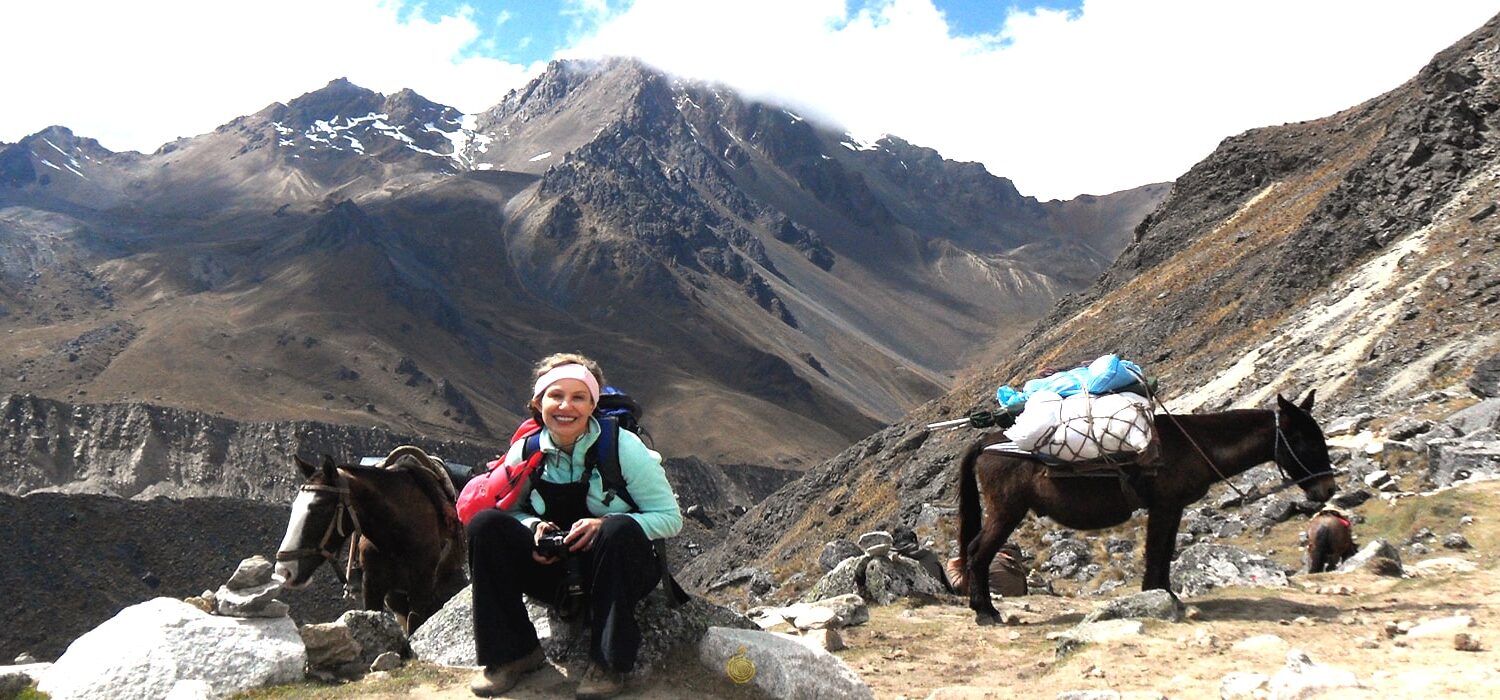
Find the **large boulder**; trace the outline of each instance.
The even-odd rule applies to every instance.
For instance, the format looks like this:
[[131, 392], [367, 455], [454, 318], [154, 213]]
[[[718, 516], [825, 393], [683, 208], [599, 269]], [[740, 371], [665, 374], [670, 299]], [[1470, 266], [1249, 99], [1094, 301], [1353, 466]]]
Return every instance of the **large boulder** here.
[[1466, 436], [1482, 430], [1500, 428], [1500, 398], [1487, 398], [1474, 405], [1453, 413], [1443, 419], [1444, 423], [1450, 426], [1460, 434]]
[[1084, 622], [1095, 622], [1113, 619], [1134, 619], [1145, 618], [1181, 622], [1185, 613], [1185, 606], [1171, 592], [1159, 589], [1146, 591], [1124, 596], [1108, 602], [1098, 607], [1084, 618]]
[[1428, 446], [1428, 467], [1424, 480], [1433, 487], [1440, 488], [1477, 476], [1500, 476], [1500, 441], [1467, 441], [1435, 441]]
[[819, 559], [820, 566], [824, 572], [831, 571], [844, 561], [851, 558], [857, 558], [865, 552], [853, 542], [841, 539], [830, 541], [826, 543]]
[[932, 575], [920, 562], [901, 555], [888, 557], [871, 557], [864, 573], [864, 588], [870, 602], [876, 605], [887, 605], [914, 595], [936, 596], [947, 592], [944, 584]]
[[1352, 557], [1342, 562], [1337, 571], [1346, 573], [1362, 569], [1368, 569], [1376, 574], [1400, 577], [1403, 573], [1399, 549], [1383, 539], [1377, 539], [1366, 544]]
[[802, 599], [807, 602], [845, 595], [866, 595], [862, 588], [862, 582], [866, 565], [871, 561], [870, 557], [863, 555], [857, 557], [845, 559], [816, 583]]
[[771, 697], [789, 700], [814, 700], [828, 698], [873, 700], [875, 694], [859, 677], [840, 660], [828, 652], [803, 643], [791, 636], [761, 631], [713, 627], [706, 632], [698, 646], [700, 663], [711, 672], [728, 674], [731, 679], [739, 683], [753, 683]]
[[1475, 367], [1466, 383], [1468, 387], [1473, 394], [1482, 398], [1490, 399], [1500, 397], [1500, 355], [1495, 355], [1481, 362]]
[[1184, 596], [1194, 596], [1215, 588], [1233, 586], [1280, 587], [1288, 585], [1287, 570], [1280, 564], [1270, 559], [1230, 545], [1202, 543], [1185, 548], [1172, 565], [1170, 577], [1172, 588]]
[[296, 626], [290, 618], [242, 618], [211, 615], [181, 600], [162, 597], [132, 606], [74, 641], [60, 659], [45, 673], [38, 688], [55, 700], [74, 698], [151, 699], [167, 696], [180, 681], [204, 681], [215, 695], [222, 696], [257, 687], [293, 682], [303, 678], [307, 654]]
[[[677, 607], [668, 604], [658, 589], [641, 602], [635, 613], [643, 637], [635, 674], [644, 675], [679, 645], [697, 643], [710, 626], [757, 630], [756, 625], [748, 618], [697, 598]], [[475, 666], [477, 662], [473, 639], [473, 610], [472, 587], [466, 587], [423, 624], [410, 639], [411, 651], [421, 660], [444, 665]], [[561, 664], [586, 661], [588, 652], [587, 626], [560, 621], [549, 607], [528, 602], [527, 607], [543, 649], [549, 659]]]

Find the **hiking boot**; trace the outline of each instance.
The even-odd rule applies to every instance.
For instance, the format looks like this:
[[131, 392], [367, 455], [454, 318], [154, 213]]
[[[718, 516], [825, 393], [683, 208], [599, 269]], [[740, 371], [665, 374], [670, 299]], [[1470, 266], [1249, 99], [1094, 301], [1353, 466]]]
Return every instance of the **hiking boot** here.
[[583, 675], [575, 696], [579, 700], [602, 700], [606, 698], [611, 698], [621, 693], [625, 688], [625, 674], [612, 671], [601, 665], [590, 662]]
[[513, 688], [524, 675], [542, 666], [546, 658], [540, 645], [530, 653], [514, 661], [483, 669], [471, 683], [470, 689], [477, 697], [495, 697]]

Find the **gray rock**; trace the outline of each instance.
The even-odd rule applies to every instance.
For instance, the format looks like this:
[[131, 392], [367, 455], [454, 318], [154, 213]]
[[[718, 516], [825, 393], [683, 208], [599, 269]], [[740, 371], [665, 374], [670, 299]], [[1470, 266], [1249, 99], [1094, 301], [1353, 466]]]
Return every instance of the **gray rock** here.
[[1350, 572], [1362, 569], [1368, 569], [1380, 574], [1398, 576], [1402, 576], [1401, 557], [1398, 549], [1383, 539], [1377, 539], [1367, 543], [1352, 557], [1344, 561], [1337, 570], [1341, 572]]
[[224, 585], [231, 590], [258, 588], [271, 582], [274, 571], [274, 564], [261, 555], [255, 555], [241, 561], [234, 573]]
[[348, 627], [337, 623], [317, 623], [302, 626], [299, 631], [306, 649], [308, 669], [334, 671], [360, 658], [362, 648], [352, 636]]
[[1332, 696], [1342, 689], [1364, 688], [1353, 672], [1314, 663], [1306, 653], [1299, 649], [1288, 650], [1286, 666], [1271, 677], [1268, 686], [1276, 700], [1300, 700], [1307, 698]]
[[825, 650], [817, 649], [788, 636], [767, 632], [713, 627], [706, 631], [698, 645], [700, 662], [710, 673], [727, 673], [733, 680], [752, 683], [771, 697], [789, 700], [815, 700], [833, 698], [874, 699], [874, 692], [840, 660]]
[[1116, 538], [1112, 537], [1107, 539], [1105, 547], [1106, 551], [1112, 554], [1119, 554], [1133, 552], [1136, 546], [1135, 540], [1131, 538]]
[[1488, 476], [1500, 475], [1500, 441], [1490, 441], [1480, 442], [1467, 439], [1461, 442], [1450, 444], [1431, 444], [1428, 449], [1428, 469], [1424, 479], [1436, 487], [1443, 487], [1481, 475]]
[[[636, 619], [642, 631], [642, 643], [634, 675], [646, 675], [673, 650], [684, 644], [697, 644], [709, 627], [757, 629], [753, 622], [741, 615], [697, 598], [677, 607], [670, 606], [658, 589], [641, 602], [636, 611]], [[410, 646], [416, 657], [424, 661], [446, 665], [472, 666], [477, 664], [473, 642], [472, 587], [465, 587], [411, 637]], [[588, 653], [586, 626], [561, 622], [546, 606], [528, 603], [527, 607], [544, 651], [550, 659], [561, 664], [585, 661]]]
[[812, 601], [810, 606], [828, 608], [834, 611], [840, 623], [838, 626], [842, 627], [858, 625], [869, 621], [869, 613], [867, 604], [861, 596], [856, 594], [848, 594]]
[[257, 687], [294, 682], [303, 678], [307, 654], [297, 628], [289, 617], [248, 619], [213, 616], [175, 598], [158, 598], [123, 609], [119, 614], [74, 641], [65, 653], [44, 675], [38, 688], [55, 700], [78, 698], [160, 698], [166, 696], [181, 679], [206, 681], [215, 695], [222, 696]]
[[1473, 394], [1482, 398], [1489, 399], [1500, 397], [1500, 355], [1495, 355], [1481, 362], [1475, 367], [1465, 385]]
[[834, 540], [825, 544], [819, 559], [819, 564], [824, 572], [831, 571], [847, 559], [863, 555], [863, 550], [856, 544], [847, 540]]
[[1048, 557], [1039, 567], [1041, 571], [1051, 573], [1062, 578], [1077, 577], [1083, 568], [1092, 562], [1088, 543], [1080, 540], [1072, 539], [1061, 539], [1054, 543], [1049, 551]]
[[888, 605], [908, 596], [919, 595], [935, 596], [946, 592], [946, 586], [927, 571], [918, 561], [899, 555], [888, 558], [876, 557], [871, 558], [865, 570], [865, 589], [869, 603], [877, 605]]
[[1441, 543], [1444, 548], [1450, 549], [1463, 550], [1470, 549], [1472, 546], [1466, 538], [1462, 534], [1456, 533], [1451, 533], [1448, 535], [1444, 536]]
[[1172, 588], [1184, 596], [1195, 596], [1213, 588], [1232, 586], [1278, 587], [1287, 585], [1287, 572], [1278, 562], [1230, 545], [1199, 543], [1184, 549], [1173, 564], [1170, 577]]
[[259, 587], [236, 590], [232, 590], [222, 586], [215, 595], [217, 615], [251, 618], [264, 618], [287, 617], [290, 607], [285, 603], [274, 598], [281, 591], [281, 583], [271, 582]]
[[369, 669], [372, 672], [392, 671], [398, 668], [402, 665], [402, 660], [399, 654], [388, 651], [382, 653], [370, 664]]
[[893, 538], [890, 532], [884, 531], [873, 531], [862, 534], [857, 541], [857, 545], [863, 550], [866, 555], [873, 557], [884, 557], [893, 549]]
[[346, 627], [354, 640], [359, 644], [361, 651], [358, 658], [361, 663], [367, 665], [374, 662], [377, 657], [388, 652], [402, 653], [407, 647], [407, 639], [393, 613], [384, 611], [352, 610], [344, 613], [338, 618], [337, 623]]
[[765, 594], [775, 588], [774, 578], [766, 571], [753, 567], [741, 567], [726, 573], [709, 585], [707, 590], [711, 592], [743, 584], [749, 592], [757, 596]]
[[1121, 700], [1121, 695], [1118, 691], [1106, 689], [1092, 689], [1088, 690], [1080, 690], [1064, 691], [1060, 692], [1055, 696], [1055, 700]]
[[459, 666], [475, 666], [477, 654], [473, 643], [472, 586], [466, 586], [410, 636], [409, 645], [415, 657], [424, 661], [442, 665]]
[[1363, 489], [1356, 489], [1349, 491], [1342, 491], [1329, 501], [1332, 505], [1346, 509], [1357, 507], [1370, 499], [1374, 496], [1370, 491]]
[[1118, 598], [1099, 606], [1084, 618], [1084, 622], [1095, 622], [1113, 619], [1146, 618], [1179, 622], [1184, 618], [1185, 606], [1174, 594], [1164, 590], [1150, 590]]
[[913, 526], [919, 538], [926, 540], [941, 541], [951, 538], [943, 531], [943, 522], [956, 522], [957, 508], [949, 506], [940, 506], [924, 502]]
[[1339, 417], [1329, 422], [1324, 431], [1325, 435], [1330, 437], [1355, 434], [1375, 416], [1367, 413], [1361, 413], [1356, 415]]
[[1480, 430], [1500, 428], [1500, 398], [1488, 398], [1478, 403], [1449, 415], [1442, 421], [1447, 425], [1452, 426], [1459, 434], [1467, 436]]
[[1406, 441], [1427, 433], [1433, 429], [1434, 423], [1429, 420], [1408, 417], [1404, 417], [1394, 422], [1387, 428], [1386, 433], [1388, 439], [1400, 441]]
[[803, 598], [804, 602], [846, 595], [865, 595], [860, 582], [864, 575], [866, 565], [871, 561], [870, 557], [862, 555], [856, 558], [846, 559], [816, 583]]

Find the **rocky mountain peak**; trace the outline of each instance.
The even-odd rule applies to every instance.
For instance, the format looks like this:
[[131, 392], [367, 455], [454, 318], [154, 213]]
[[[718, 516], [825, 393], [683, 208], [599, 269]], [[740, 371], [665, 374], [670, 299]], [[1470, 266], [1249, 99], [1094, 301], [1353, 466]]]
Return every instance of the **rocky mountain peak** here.
[[378, 111], [384, 100], [383, 95], [354, 84], [345, 78], [336, 78], [320, 89], [306, 93], [290, 101], [284, 119], [287, 126], [308, 126], [320, 120], [329, 121], [342, 117], [355, 117]]

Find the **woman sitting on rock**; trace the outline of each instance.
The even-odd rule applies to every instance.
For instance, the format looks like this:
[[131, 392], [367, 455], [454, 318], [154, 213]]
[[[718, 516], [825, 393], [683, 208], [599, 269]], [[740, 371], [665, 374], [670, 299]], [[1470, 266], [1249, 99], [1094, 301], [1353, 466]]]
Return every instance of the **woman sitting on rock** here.
[[[634, 669], [642, 638], [634, 607], [657, 585], [661, 572], [651, 540], [675, 536], [683, 526], [677, 500], [661, 466], [661, 457], [627, 429], [616, 431], [619, 469], [636, 510], [607, 490], [590, 451], [602, 435], [601, 423], [592, 416], [605, 381], [597, 363], [579, 354], [556, 354], [538, 364], [529, 409], [541, 427], [539, 446], [545, 457], [512, 510], [489, 509], [476, 515], [468, 526], [470, 571], [473, 583], [474, 635], [478, 662], [485, 667], [470, 687], [477, 696], [494, 696], [509, 690], [527, 673], [541, 666], [545, 656], [521, 598], [523, 593], [553, 605], [562, 613], [576, 606], [590, 619], [589, 665], [577, 690], [577, 698], [608, 698], [623, 691], [625, 674]], [[506, 464], [520, 462], [526, 440], [517, 440], [506, 455]]]

